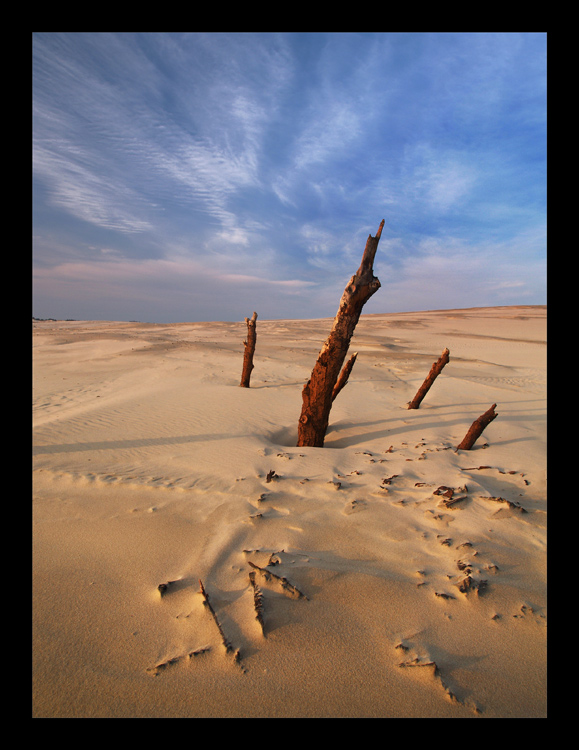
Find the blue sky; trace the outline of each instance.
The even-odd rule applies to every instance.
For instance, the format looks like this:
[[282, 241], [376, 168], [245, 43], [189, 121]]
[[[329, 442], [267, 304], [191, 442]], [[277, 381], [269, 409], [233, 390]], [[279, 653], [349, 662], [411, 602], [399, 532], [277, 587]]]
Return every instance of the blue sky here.
[[261, 319], [333, 317], [344, 287], [359, 265], [366, 240], [386, 220], [373, 270], [383, 285], [363, 309], [367, 313], [546, 303], [546, 33], [521, 32], [255, 32], [38, 32], [33, 35], [33, 316], [40, 317], [158, 322], [240, 320], [256, 311]]

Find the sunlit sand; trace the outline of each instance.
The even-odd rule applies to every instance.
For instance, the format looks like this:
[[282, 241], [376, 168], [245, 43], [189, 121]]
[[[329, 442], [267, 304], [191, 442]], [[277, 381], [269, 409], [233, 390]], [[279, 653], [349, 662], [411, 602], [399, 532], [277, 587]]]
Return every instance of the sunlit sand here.
[[[145, 323], [37, 321], [33, 324], [34, 409], [33, 414], [33, 712], [35, 717], [167, 717], [328, 718], [351, 717], [521, 718], [546, 716], [546, 307], [522, 306], [361, 316], [350, 350], [359, 353], [348, 384], [334, 402], [324, 448], [296, 448], [302, 389], [331, 326], [331, 320], [257, 320], [257, 340], [250, 388], [239, 388], [246, 323]], [[472, 422], [495, 403], [498, 415], [468, 452], [456, 450]], [[445, 347], [451, 357], [417, 410], [406, 408]]]

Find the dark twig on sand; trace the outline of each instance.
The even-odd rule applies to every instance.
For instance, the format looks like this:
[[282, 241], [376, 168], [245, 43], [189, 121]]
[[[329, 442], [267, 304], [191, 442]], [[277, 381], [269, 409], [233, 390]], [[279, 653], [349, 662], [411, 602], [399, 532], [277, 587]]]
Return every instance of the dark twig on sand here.
[[276, 582], [283, 590], [287, 594], [293, 598], [300, 598], [307, 599], [307, 597], [296, 587], [288, 581], [285, 577], [279, 576], [264, 568], [258, 566], [250, 561], [248, 561], [249, 565], [263, 576], [266, 581], [271, 582]]
[[240, 654], [239, 649], [235, 650], [226, 637], [221, 624], [211, 603], [208, 595], [201, 580], [199, 580], [200, 588], [200, 592], [203, 598], [203, 602], [209, 611], [217, 627], [221, 637], [221, 639], [227, 653], [233, 653], [234, 657], [234, 661], [238, 662], [240, 659]]

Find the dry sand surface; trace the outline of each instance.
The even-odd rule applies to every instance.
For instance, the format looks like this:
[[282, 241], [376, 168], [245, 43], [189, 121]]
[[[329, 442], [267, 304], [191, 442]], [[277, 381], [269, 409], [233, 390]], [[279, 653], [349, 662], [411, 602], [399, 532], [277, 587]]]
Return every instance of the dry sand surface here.
[[[350, 350], [360, 352], [349, 382], [334, 403], [324, 449], [295, 447], [302, 389], [331, 326], [331, 320], [259, 321], [251, 388], [240, 388], [245, 322], [160, 325], [142, 323], [35, 321], [33, 327], [33, 717], [206, 718], [542, 718], [546, 711], [546, 308], [529, 306], [361, 316]], [[498, 415], [468, 452], [455, 450], [472, 422], [495, 402]], [[417, 411], [406, 407], [446, 346], [451, 358]]]

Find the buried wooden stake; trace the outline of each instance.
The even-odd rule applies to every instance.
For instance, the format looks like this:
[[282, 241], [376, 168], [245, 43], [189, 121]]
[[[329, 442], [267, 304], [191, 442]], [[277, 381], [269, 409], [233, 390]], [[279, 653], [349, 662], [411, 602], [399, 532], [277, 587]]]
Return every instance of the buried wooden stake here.
[[445, 348], [440, 358], [433, 364], [427, 377], [413, 399], [413, 400], [408, 403], [408, 409], [418, 409], [422, 401], [431, 387], [435, 380], [449, 360], [449, 349]]
[[480, 436], [484, 430], [498, 415], [495, 411], [496, 404], [493, 404], [487, 411], [476, 419], [472, 424], [467, 433], [456, 450], [470, 450], [476, 441]]
[[302, 409], [298, 424], [298, 447], [323, 447], [333, 400], [334, 390], [356, 326], [365, 303], [380, 287], [380, 282], [373, 274], [373, 264], [384, 223], [383, 219], [375, 237], [369, 235], [359, 269], [346, 286], [330, 333], [320, 352], [309, 379], [302, 389]]
[[248, 330], [247, 339], [244, 343], [244, 355], [242, 375], [240, 385], [240, 387], [250, 388], [250, 381], [251, 373], [254, 367], [253, 363], [253, 359], [256, 343], [256, 326], [257, 314], [255, 311], [251, 319], [246, 317], [245, 320]]

